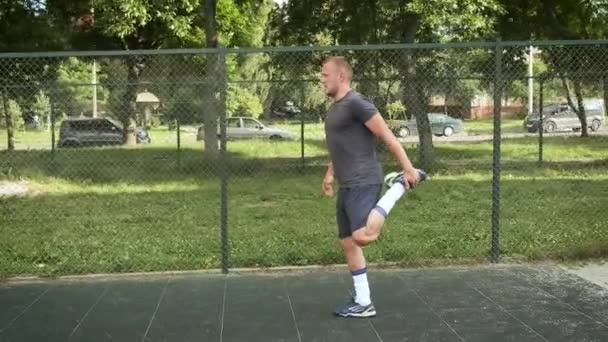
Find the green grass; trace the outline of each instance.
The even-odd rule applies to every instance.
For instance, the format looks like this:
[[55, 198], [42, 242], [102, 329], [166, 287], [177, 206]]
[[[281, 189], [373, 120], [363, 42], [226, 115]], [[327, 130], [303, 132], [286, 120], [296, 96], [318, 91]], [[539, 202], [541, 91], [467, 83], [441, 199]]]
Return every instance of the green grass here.
[[[600, 136], [585, 138], [581, 138], [577, 136], [563, 136], [559, 137], [544, 138], [543, 147], [543, 160], [556, 162], [567, 161], [584, 161], [605, 160], [608, 156], [608, 151], [606, 147], [608, 144], [608, 138]], [[481, 160], [491, 161], [493, 152], [493, 143], [489, 142], [475, 143], [468, 142], [464, 143], [453, 143], [436, 145], [439, 155], [439, 161], [450, 160], [456, 163], [461, 162], [468, 163], [474, 160]], [[501, 144], [501, 160], [506, 163], [512, 163], [538, 160], [539, 152], [538, 138], [533, 137], [517, 138], [502, 139]]]
[[[52, 134], [50, 131], [40, 130], [14, 130], [14, 138], [15, 148], [19, 150], [32, 149], [51, 149], [52, 141]], [[5, 128], [0, 128], [0, 150], [5, 150], [7, 146], [7, 133]], [[56, 134], [56, 138], [58, 138], [59, 134], [57, 129]]]
[[[184, 148], [179, 156], [174, 149], [151, 146], [143, 148], [107, 148], [60, 150], [52, 157], [49, 151], [0, 152], [0, 179], [27, 181], [32, 190], [27, 196], [0, 199], [0, 277], [31, 274], [44, 275], [220, 268], [220, 184], [217, 174], [219, 165], [203, 157], [199, 145]], [[525, 260], [551, 258], [572, 259], [608, 255], [608, 138], [551, 137], [546, 140], [544, 164], [538, 165], [536, 140], [532, 138], [503, 140], [503, 167], [501, 193], [501, 247], [504, 257]], [[326, 157], [322, 142], [307, 142], [306, 168], [300, 168], [299, 142], [281, 143], [251, 141], [229, 143], [228, 223], [231, 267], [240, 267], [344, 263], [343, 255], [335, 243], [334, 199], [320, 196], [320, 182]], [[419, 265], [433, 262], [452, 263], [487, 260], [490, 241], [492, 191], [491, 184], [492, 142], [443, 144], [436, 147], [440, 169], [431, 180], [399, 202], [390, 216], [380, 241], [365, 251], [370, 261]], [[406, 145], [409, 155], [416, 156], [415, 145]], [[387, 169], [395, 168], [394, 164], [385, 164]]]
[[[488, 134], [492, 135], [494, 130], [494, 124], [492, 119], [484, 119], [480, 120], [465, 120], [464, 125], [465, 130], [467, 134], [472, 135], [477, 135]], [[523, 119], [501, 119], [501, 133], [523, 133], [527, 132], [523, 129]]]

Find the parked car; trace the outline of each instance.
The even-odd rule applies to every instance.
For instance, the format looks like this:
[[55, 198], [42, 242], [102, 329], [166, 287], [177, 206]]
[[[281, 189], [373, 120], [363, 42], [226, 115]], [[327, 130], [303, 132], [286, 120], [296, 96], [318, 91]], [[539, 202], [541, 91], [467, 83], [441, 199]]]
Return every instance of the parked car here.
[[[464, 125], [462, 120], [453, 118], [443, 113], [428, 113], [429, 122], [431, 126], [431, 133], [437, 136], [451, 136], [456, 133], [459, 133], [463, 131]], [[411, 119], [406, 121], [402, 120], [397, 120], [389, 121], [389, 125], [397, 137], [403, 138], [412, 135], [418, 135], [417, 123], [413, 116]]]
[[296, 107], [291, 101], [287, 101], [285, 105], [279, 107], [272, 110], [272, 113], [274, 117], [283, 118], [292, 118], [300, 115], [301, 112], [300, 108]]
[[[231, 117], [226, 119], [226, 133], [227, 139], [249, 139], [256, 138], [276, 140], [291, 140], [295, 138], [295, 135], [288, 131], [268, 126], [253, 118], [249, 117], [242, 117]], [[204, 140], [204, 126], [199, 126], [197, 134], [197, 140]], [[220, 136], [220, 128], [218, 124], [218, 136]]]
[[[543, 131], [549, 133], [557, 131], [572, 130], [580, 130], [582, 126], [576, 113], [568, 103], [556, 103], [543, 106]], [[590, 100], [583, 100], [583, 105], [585, 110], [587, 125], [592, 131], [596, 131], [605, 125], [605, 108], [602, 100]], [[524, 119], [523, 126], [527, 131], [532, 133], [537, 132], [540, 126], [540, 117], [538, 112], [530, 114]]]
[[[123, 132], [124, 130], [122, 123], [110, 118], [70, 118], [63, 121], [60, 126], [60, 131], [58, 145], [60, 147], [75, 147], [89, 145], [112, 145], [123, 144], [125, 141]], [[137, 143], [150, 143], [151, 139], [148, 132], [142, 128], [137, 128], [135, 133]]]

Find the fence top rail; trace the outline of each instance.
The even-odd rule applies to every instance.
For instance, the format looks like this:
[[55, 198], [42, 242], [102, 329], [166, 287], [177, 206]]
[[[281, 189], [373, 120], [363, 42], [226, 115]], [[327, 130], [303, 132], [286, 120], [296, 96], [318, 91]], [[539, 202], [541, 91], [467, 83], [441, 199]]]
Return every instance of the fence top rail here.
[[567, 46], [599, 46], [608, 48], [608, 40], [557, 40], [535, 41], [485, 41], [471, 42], [437, 43], [394, 44], [364, 45], [309, 46], [262, 47], [258, 48], [209, 48], [185, 49], [128, 50], [88, 51], [60, 51], [38, 52], [12, 52], [0, 53], [0, 59], [21, 58], [50, 58], [73, 57], [111, 57], [151, 55], [194, 55], [209, 54], [270, 53], [315, 52], [333, 52], [366, 51], [399, 50], [411, 49], [415, 50], [428, 49], [484, 48], [489, 49], [499, 46], [506, 47], [527, 47], [532, 46], [536, 47]]

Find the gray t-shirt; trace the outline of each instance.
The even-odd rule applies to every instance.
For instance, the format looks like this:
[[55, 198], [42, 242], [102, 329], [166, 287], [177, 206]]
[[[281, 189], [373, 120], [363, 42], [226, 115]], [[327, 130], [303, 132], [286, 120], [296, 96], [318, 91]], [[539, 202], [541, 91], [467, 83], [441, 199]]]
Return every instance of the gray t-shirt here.
[[336, 178], [341, 187], [349, 187], [382, 183], [382, 169], [377, 159], [375, 145], [375, 136], [364, 124], [378, 111], [375, 105], [352, 89], [341, 99], [331, 105], [325, 123], [325, 130], [328, 150], [332, 161]]

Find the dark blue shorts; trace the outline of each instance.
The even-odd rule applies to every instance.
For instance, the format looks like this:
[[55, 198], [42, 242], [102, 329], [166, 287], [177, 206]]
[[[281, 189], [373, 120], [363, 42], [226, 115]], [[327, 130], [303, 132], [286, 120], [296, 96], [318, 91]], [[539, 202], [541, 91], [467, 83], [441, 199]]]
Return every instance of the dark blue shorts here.
[[339, 188], [336, 206], [336, 216], [338, 228], [338, 235], [340, 239], [346, 238], [351, 236], [353, 232], [366, 226], [369, 214], [375, 207], [380, 198], [382, 188], [382, 184], [376, 184], [372, 185], [364, 185], [346, 188]]

